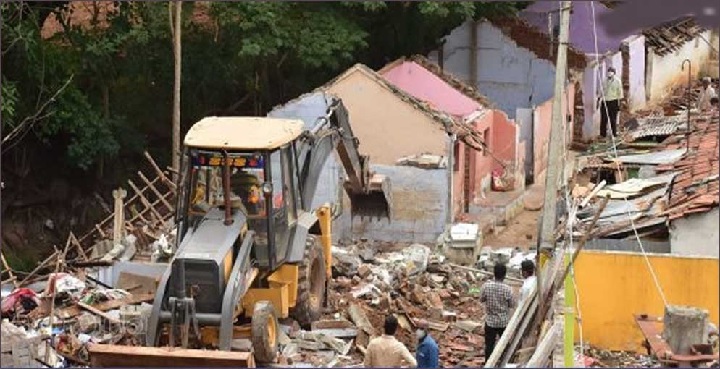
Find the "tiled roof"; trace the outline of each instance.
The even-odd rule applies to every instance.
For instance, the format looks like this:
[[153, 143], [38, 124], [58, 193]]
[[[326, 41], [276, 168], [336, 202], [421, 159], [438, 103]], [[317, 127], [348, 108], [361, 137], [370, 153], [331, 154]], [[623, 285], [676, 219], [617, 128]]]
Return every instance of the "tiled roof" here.
[[691, 18], [684, 17], [679, 19], [669, 22], [660, 25], [643, 31], [646, 41], [646, 45], [653, 46], [656, 54], [662, 56], [677, 50], [686, 43], [698, 37], [699, 34], [706, 30], [699, 25]]
[[[670, 220], [677, 219], [689, 214], [706, 212], [719, 205], [720, 188], [718, 164], [720, 157], [720, 149], [718, 137], [720, 124], [720, 118], [717, 111], [713, 112], [702, 114], [693, 119], [691, 114], [692, 129], [689, 139], [690, 150], [684, 157], [672, 164], [657, 167], [657, 171], [680, 171], [679, 175], [675, 179], [672, 185], [669, 205], [667, 213]], [[687, 140], [683, 140], [666, 146], [670, 149], [687, 147]]]
[[[508, 37], [514, 41], [518, 46], [529, 50], [539, 58], [543, 59], [555, 64], [557, 60], [557, 55], [553, 50], [552, 54], [550, 49], [557, 50], [556, 42], [552, 42], [549, 36], [538, 29], [523, 19], [518, 17], [498, 17], [500, 18], [486, 19], [486, 21], [498, 28]], [[584, 69], [587, 64], [586, 56], [580, 51], [568, 44], [567, 60], [569, 67], [573, 69]]]
[[442, 124], [446, 130], [451, 125], [456, 122], [453, 118], [446, 114], [433, 108], [427, 103], [413, 97], [388, 81], [376, 72], [363, 64], [358, 63], [341, 74], [315, 90], [316, 91], [327, 91], [333, 85], [349, 76], [353, 71], [358, 71], [364, 74], [384, 88], [388, 90], [402, 100], [408, 103], [434, 120]]
[[477, 89], [464, 82], [443, 69], [437, 64], [420, 55], [415, 55], [409, 58], [401, 58], [390, 63], [385, 66], [378, 71], [379, 75], [406, 61], [414, 62], [429, 71], [466, 96], [470, 97], [484, 107], [491, 109], [495, 107], [493, 103], [485, 96], [480, 93]]
[[378, 73], [363, 64], [358, 63], [322, 86], [314, 90], [316, 92], [324, 92], [330, 87], [348, 76], [354, 71], [358, 71], [364, 74], [405, 102], [411, 105], [437, 122], [441, 124], [443, 129], [450, 134], [456, 134], [459, 139], [469, 146], [476, 150], [483, 150], [482, 139], [472, 126], [452, 117], [445, 113], [435, 109], [428, 104], [412, 96], [388, 81]]

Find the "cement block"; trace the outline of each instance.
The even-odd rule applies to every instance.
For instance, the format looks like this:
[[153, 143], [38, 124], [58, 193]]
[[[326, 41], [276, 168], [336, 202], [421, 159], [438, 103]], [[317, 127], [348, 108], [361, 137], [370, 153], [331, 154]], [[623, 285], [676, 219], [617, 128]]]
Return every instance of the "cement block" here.
[[674, 353], [683, 355], [691, 353], [691, 346], [695, 344], [703, 344], [708, 342], [708, 311], [694, 307], [678, 306], [671, 305], [665, 308], [663, 339], [668, 343]]

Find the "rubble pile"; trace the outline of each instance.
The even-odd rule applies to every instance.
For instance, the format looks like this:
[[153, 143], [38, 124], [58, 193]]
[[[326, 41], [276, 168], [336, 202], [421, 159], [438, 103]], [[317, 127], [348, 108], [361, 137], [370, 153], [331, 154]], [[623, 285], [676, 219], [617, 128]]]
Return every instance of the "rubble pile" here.
[[140, 345], [144, 338], [139, 328], [149, 315], [153, 294], [133, 294], [125, 290], [108, 288], [82, 272], [74, 273], [61, 272], [50, 274], [47, 279], [27, 287], [16, 289], [2, 299], [2, 367], [52, 367], [87, 366], [89, 361], [86, 345], [94, 343], [107, 343], [133, 345]]
[[650, 368], [664, 367], [661, 363], [649, 356], [625, 351], [611, 351], [593, 347], [589, 347], [585, 352], [581, 359], [581, 363], [586, 367], [609, 367]]
[[[431, 335], [440, 345], [440, 364], [446, 366], [480, 366], [484, 361], [484, 341], [483, 337], [484, 313], [482, 305], [478, 303], [480, 287], [488, 275], [479, 270], [459, 270], [444, 262], [444, 258], [425, 245], [413, 244], [399, 252], [377, 252], [376, 246], [363, 242], [346, 248], [333, 247], [333, 279], [330, 285], [329, 308], [332, 312], [328, 316], [328, 320], [352, 322], [346, 329], [353, 329], [354, 336], [351, 341], [356, 348], [341, 365], [361, 364], [365, 349], [371, 337], [381, 334], [385, 316], [393, 313], [398, 319], [400, 327], [396, 337], [413, 351], [417, 344], [414, 333], [418, 323], [423, 322], [429, 326]], [[329, 364], [313, 362], [314, 366]]]

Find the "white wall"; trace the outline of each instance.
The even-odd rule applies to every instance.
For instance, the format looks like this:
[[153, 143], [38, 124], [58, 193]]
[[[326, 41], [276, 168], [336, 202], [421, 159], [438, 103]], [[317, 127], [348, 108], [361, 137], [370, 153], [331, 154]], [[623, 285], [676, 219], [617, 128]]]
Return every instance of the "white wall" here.
[[[649, 103], [655, 103], [663, 100], [671, 91], [675, 86], [687, 84], [687, 69], [682, 72], [682, 66], [683, 60], [688, 59], [692, 61], [692, 72], [693, 78], [697, 78], [705, 66], [709, 59], [711, 52], [711, 46], [699, 37], [684, 44], [681, 48], [674, 52], [661, 56], [654, 53], [653, 48], [649, 48], [647, 54], [646, 79], [647, 80], [646, 91]], [[711, 32], [709, 30], [701, 34], [705, 40], [711, 40]]]
[[642, 34], [625, 40], [629, 48], [629, 59], [628, 63], [629, 69], [629, 86], [626, 98], [631, 112], [644, 108], [646, 104], [645, 75], [646, 56], [645, 53], [645, 38]]
[[718, 224], [720, 221], [720, 211], [717, 207], [708, 212], [689, 215], [683, 218], [679, 218], [670, 222], [670, 236], [671, 250], [673, 254], [689, 256], [704, 256], [719, 257], [720, 243]]

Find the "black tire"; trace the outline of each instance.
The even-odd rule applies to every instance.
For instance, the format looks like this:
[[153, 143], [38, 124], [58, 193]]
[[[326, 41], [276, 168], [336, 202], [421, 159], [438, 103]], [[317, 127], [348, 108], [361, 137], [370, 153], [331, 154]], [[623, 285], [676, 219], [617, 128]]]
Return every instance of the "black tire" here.
[[280, 328], [274, 308], [271, 302], [267, 301], [258, 301], [255, 305], [251, 322], [251, 338], [254, 355], [256, 362], [263, 364], [273, 363], [277, 357], [278, 349], [278, 331]]
[[296, 306], [292, 310], [291, 315], [304, 329], [308, 329], [313, 321], [319, 320], [322, 314], [323, 304], [327, 291], [327, 277], [325, 269], [325, 258], [323, 249], [317, 237], [313, 235], [308, 235], [305, 250], [303, 261], [298, 270], [298, 286]]

